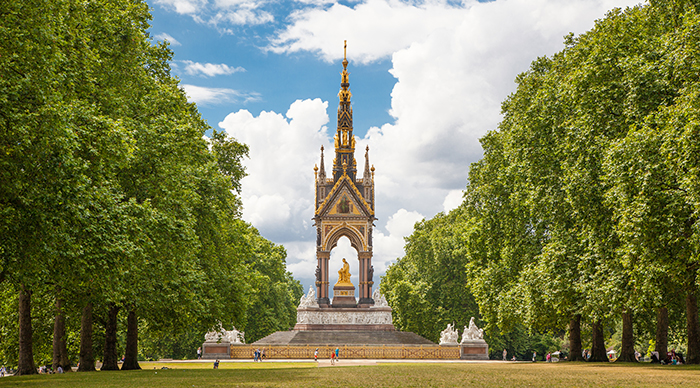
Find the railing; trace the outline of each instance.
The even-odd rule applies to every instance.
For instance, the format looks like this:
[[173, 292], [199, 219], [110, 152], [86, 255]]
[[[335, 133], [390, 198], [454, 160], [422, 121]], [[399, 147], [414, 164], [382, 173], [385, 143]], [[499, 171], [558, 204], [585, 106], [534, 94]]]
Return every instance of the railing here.
[[[460, 359], [459, 346], [417, 345], [380, 345], [374, 346], [360, 345], [356, 346], [345, 345], [339, 347], [339, 358], [352, 359]], [[319, 349], [318, 358], [323, 359], [330, 358], [331, 352], [334, 352], [336, 347], [324, 345], [277, 345], [265, 346], [243, 345], [231, 345], [231, 359], [252, 359], [255, 349], [264, 350], [266, 358], [277, 359], [313, 359], [315, 348]]]

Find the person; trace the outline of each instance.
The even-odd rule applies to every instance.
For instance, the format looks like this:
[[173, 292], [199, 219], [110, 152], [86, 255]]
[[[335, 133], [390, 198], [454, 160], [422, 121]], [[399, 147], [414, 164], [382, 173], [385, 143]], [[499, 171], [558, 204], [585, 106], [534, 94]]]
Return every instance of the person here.
[[57, 373], [59, 374], [63, 374], [64, 372], [63, 368], [61, 368], [63, 367], [59, 365], [57, 368]]
[[546, 362], [551, 362], [551, 354], [549, 351], [546, 356]]
[[318, 358], [319, 348], [316, 348], [314, 354], [314, 359], [317, 363], [318, 362]]
[[338, 346], [335, 350], [335, 357], [336, 361], [339, 361], [339, 350]]
[[503, 351], [503, 361], [506, 361], [507, 359], [507, 351], [505, 348]]
[[202, 358], [202, 349], [200, 346], [197, 350], [197, 358], [200, 359]]
[[511, 361], [516, 361], [517, 360], [515, 355], [513, 355], [511, 359]]
[[262, 362], [264, 357], [265, 357], [265, 348], [263, 348], [261, 352], [260, 358], [260, 362]]
[[4, 365], [1, 367], [0, 368], [0, 377], [4, 377], [6, 372], [6, 369]]
[[659, 354], [657, 351], [652, 351], [651, 354], [651, 363], [660, 363]]
[[334, 365], [335, 364], [335, 360], [336, 356], [335, 357], [335, 352], [331, 352], [331, 356], [330, 359], [331, 365]]
[[219, 367], [219, 361], [220, 363], [219, 359], [216, 359], [214, 363], [214, 369], [218, 369]]
[[257, 362], [259, 358], [260, 352], [258, 348], [257, 347], [254, 351], [254, 362]]
[[536, 362], [536, 358], [537, 354], [536, 351], [533, 351], [532, 362]]

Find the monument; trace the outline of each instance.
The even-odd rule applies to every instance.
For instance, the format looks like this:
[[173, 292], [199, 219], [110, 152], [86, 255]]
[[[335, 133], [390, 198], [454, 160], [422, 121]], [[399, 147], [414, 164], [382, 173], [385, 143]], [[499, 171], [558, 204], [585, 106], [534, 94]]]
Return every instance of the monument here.
[[488, 360], [488, 345], [483, 338], [483, 329], [479, 329], [474, 322], [474, 317], [471, 317], [468, 328], [467, 326], [465, 326], [460, 345], [460, 359], [477, 360]]
[[[347, 358], [389, 358], [422, 357], [429, 354], [447, 358], [458, 357], [457, 349], [445, 352], [432, 342], [414, 333], [396, 331], [392, 322], [392, 310], [377, 289], [373, 291], [372, 238], [375, 216], [374, 167], [369, 164], [369, 146], [365, 150], [364, 166], [362, 177], [358, 176], [357, 162], [354, 156], [356, 142], [353, 133], [353, 113], [349, 80], [347, 49], [346, 45], [342, 66], [337, 123], [337, 131], [334, 137], [335, 152], [331, 173], [326, 175], [324, 150], [322, 146], [320, 164], [314, 167], [315, 183], [315, 202], [314, 225], [316, 229], [316, 254], [315, 283], [301, 299], [297, 311], [297, 322], [293, 329], [287, 332], [276, 332], [252, 344], [276, 352], [296, 351], [302, 354], [320, 346], [322, 354], [329, 347], [343, 347]], [[342, 268], [329, 268], [331, 253], [342, 236], [348, 238], [352, 247], [357, 251], [357, 262], [343, 258]], [[339, 276], [330, 291], [331, 277], [335, 270]]]
[[211, 359], [226, 358], [230, 357], [231, 345], [241, 345], [245, 344], [244, 332], [238, 331], [235, 327], [230, 331], [225, 330], [220, 322], [211, 331], [205, 334], [205, 341], [202, 345], [202, 358], [207, 359]]

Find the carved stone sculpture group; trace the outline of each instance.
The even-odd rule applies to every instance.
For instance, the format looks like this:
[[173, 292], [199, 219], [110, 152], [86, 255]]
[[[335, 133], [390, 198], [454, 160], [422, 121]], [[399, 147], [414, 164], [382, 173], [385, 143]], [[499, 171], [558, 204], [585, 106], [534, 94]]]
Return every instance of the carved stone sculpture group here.
[[[468, 341], [476, 341], [480, 340], [483, 341], [483, 329], [479, 329], [474, 322], [474, 316], [470, 320], [469, 327], [465, 326], [463, 331], [461, 343], [464, 343]], [[456, 328], [452, 324], [448, 324], [446, 329], [441, 332], [439, 345], [458, 345], [458, 340], [459, 334]]]
[[216, 327], [211, 331], [205, 334], [205, 342], [222, 342], [244, 344], [245, 342], [244, 336], [244, 332], [238, 331], [234, 326], [232, 331], [226, 331], [223, 327], [219, 321], [218, 326], [218, 330]]

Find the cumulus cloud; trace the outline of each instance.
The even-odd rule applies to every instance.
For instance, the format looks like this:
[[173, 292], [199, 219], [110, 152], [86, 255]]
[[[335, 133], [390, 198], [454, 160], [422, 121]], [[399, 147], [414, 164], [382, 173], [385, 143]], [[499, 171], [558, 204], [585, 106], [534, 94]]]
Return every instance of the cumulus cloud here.
[[158, 40], [167, 41], [169, 42], [171, 46], [181, 46], [181, 43], [167, 33], [159, 33], [161, 34], [154, 35], [154, 38]]
[[195, 14], [205, 8], [207, 4], [207, 0], [155, 0], [155, 4], [158, 4], [164, 7], [172, 10], [180, 14], [186, 14], [190, 15]]
[[180, 61], [185, 65], [184, 71], [190, 75], [199, 75], [209, 77], [220, 75], [229, 75], [238, 72], [243, 72], [246, 70], [241, 67], [232, 67], [224, 64], [201, 63], [188, 60], [184, 60]]
[[188, 101], [197, 103], [199, 105], [216, 105], [237, 102], [247, 103], [253, 101], [258, 101], [260, 98], [259, 94], [255, 93], [244, 93], [236, 90], [225, 88], [216, 88], [204, 87], [188, 84], [181, 84], [180, 86], [185, 92], [188, 98]]
[[463, 190], [451, 190], [444, 199], [443, 204], [443, 211], [446, 213], [458, 207], [463, 201]]
[[[500, 104], [515, 88], [514, 79], [538, 56], [551, 54], [562, 49], [563, 36], [570, 32], [581, 33], [587, 30], [612, 7], [637, 4], [636, 0], [500, 0], [484, 3], [466, 0], [460, 5], [451, 5], [444, 1], [406, 2], [395, 0], [365, 0], [352, 7], [338, 3], [328, 7], [303, 9], [291, 15], [291, 24], [275, 36], [267, 49], [279, 53], [312, 52], [327, 61], [339, 61], [343, 54], [339, 44], [347, 38], [350, 68], [384, 58], [391, 58], [396, 83], [391, 94], [391, 114], [395, 121], [368, 129], [366, 137], [357, 140], [357, 150], [370, 146], [370, 162], [376, 166], [377, 229], [374, 235], [375, 275], [381, 275], [389, 263], [403, 255], [403, 237], [410, 235], [415, 221], [458, 206], [467, 181], [469, 164], [481, 158], [480, 137], [497, 126], [500, 116]], [[230, 114], [220, 125], [240, 140], [251, 146], [251, 157], [247, 165], [249, 174], [243, 181], [244, 218], [254, 223], [265, 236], [288, 247], [290, 268], [301, 279], [311, 278], [315, 265], [314, 238], [311, 220], [313, 213], [313, 165], [318, 163], [318, 146], [326, 145], [326, 167], [331, 159], [330, 139], [336, 128], [327, 131], [326, 103], [319, 100], [295, 101], [285, 115], [265, 111], [255, 117], [245, 110]], [[339, 254], [348, 253], [339, 245]]]
[[265, 1], [245, 0], [215, 0], [211, 2], [204, 0], [155, 0], [155, 3], [166, 9], [173, 11], [180, 14], [191, 16], [196, 22], [209, 25], [217, 29], [219, 32], [233, 34], [234, 30], [228, 26], [246, 26], [265, 24], [275, 21], [272, 13], [266, 10], [260, 9], [263, 6], [273, 7], [272, 2]]

